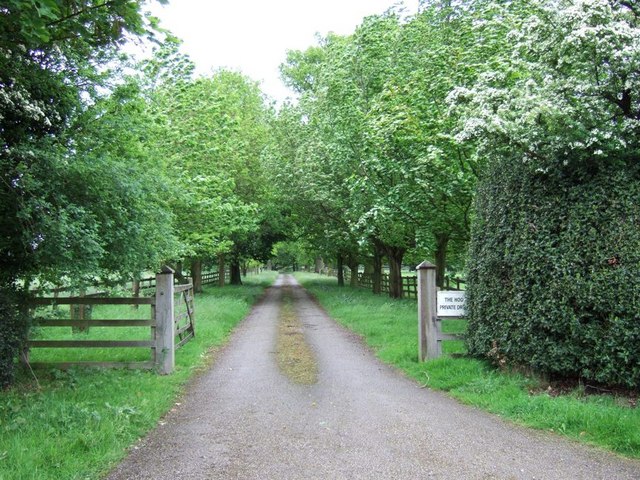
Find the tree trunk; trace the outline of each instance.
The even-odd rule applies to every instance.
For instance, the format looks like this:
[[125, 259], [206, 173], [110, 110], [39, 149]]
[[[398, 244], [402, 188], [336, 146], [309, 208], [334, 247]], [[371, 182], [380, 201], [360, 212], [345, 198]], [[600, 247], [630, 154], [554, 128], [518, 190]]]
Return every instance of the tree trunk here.
[[193, 284], [194, 292], [196, 293], [200, 293], [203, 291], [202, 286], [202, 261], [199, 259], [192, 259], [191, 264], [191, 276]]
[[230, 285], [242, 285], [240, 265], [240, 262], [236, 260], [232, 260], [230, 264]]
[[436, 272], [436, 283], [437, 287], [444, 288], [445, 280], [446, 258], [447, 248], [449, 240], [449, 236], [446, 234], [435, 234], [436, 248], [435, 254]]
[[[133, 297], [138, 298], [140, 297], [140, 274], [135, 274], [133, 280], [132, 286], [133, 292]], [[139, 309], [139, 305], [135, 305], [133, 309]]]
[[403, 294], [402, 283], [402, 271], [401, 273], [402, 260], [405, 252], [405, 248], [399, 247], [393, 247], [387, 246], [385, 250], [388, 258], [390, 270], [389, 277], [389, 296], [392, 298], [402, 298]]
[[218, 286], [223, 287], [225, 284], [225, 263], [224, 254], [223, 256], [222, 254], [218, 256], [218, 273], [219, 275]]
[[248, 271], [248, 267], [246, 261], [242, 266], [242, 276], [245, 277], [247, 276]]
[[357, 287], [359, 283], [358, 280], [358, 269], [359, 265], [357, 255], [353, 255], [349, 257], [349, 268], [351, 273], [350, 282], [350, 286]]
[[340, 252], [337, 256], [337, 272], [338, 286], [344, 286], [343, 257], [343, 256]]
[[372, 291], [374, 294], [378, 294], [382, 293], [382, 273], [383, 261], [384, 249], [382, 243], [374, 239], [373, 241], [374, 249], [373, 265], [372, 280]]
[[184, 283], [185, 279], [183, 272], [183, 262], [179, 261], [181, 262], [177, 262], [174, 274], [174, 276], [178, 281], [180, 283]]
[[323, 272], [322, 271], [324, 267], [324, 263], [322, 257], [318, 256], [315, 260], [315, 270], [314, 268], [315, 273], [319, 274]]

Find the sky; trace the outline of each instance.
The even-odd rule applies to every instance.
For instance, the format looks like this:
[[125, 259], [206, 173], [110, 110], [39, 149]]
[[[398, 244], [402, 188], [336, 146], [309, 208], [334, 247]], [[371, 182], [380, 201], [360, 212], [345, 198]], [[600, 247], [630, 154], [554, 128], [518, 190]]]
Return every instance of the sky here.
[[[286, 50], [303, 50], [316, 43], [316, 33], [324, 36], [330, 32], [343, 35], [352, 33], [365, 16], [382, 13], [398, 2], [391, 0], [172, 0], [165, 7], [156, 3], [150, 5], [151, 13], [161, 19], [162, 26], [183, 40], [182, 51], [188, 54], [195, 63], [199, 74], [206, 74], [217, 68], [227, 68], [240, 71], [254, 80], [259, 81], [264, 92], [279, 103], [292, 94], [279, 79], [279, 65], [286, 61]], [[416, 12], [419, 0], [404, 0], [408, 12]]]

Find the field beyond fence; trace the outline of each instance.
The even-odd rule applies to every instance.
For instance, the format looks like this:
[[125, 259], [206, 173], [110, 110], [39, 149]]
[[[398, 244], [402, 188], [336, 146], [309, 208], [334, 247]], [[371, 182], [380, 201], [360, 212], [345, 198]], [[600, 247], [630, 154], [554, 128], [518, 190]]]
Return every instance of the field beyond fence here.
[[[145, 285], [144, 291], [154, 290], [151, 296], [121, 297], [112, 297], [92, 295], [80, 297], [59, 297], [37, 298], [32, 301], [32, 307], [36, 313], [34, 317], [36, 327], [33, 331], [22, 361], [32, 367], [45, 367], [68, 368], [74, 366], [118, 367], [156, 369], [162, 373], [172, 373], [175, 363], [175, 351], [194, 337], [195, 311], [193, 283], [174, 284], [173, 270], [156, 275], [153, 285]], [[65, 349], [68, 355], [65, 361], [55, 363], [38, 358], [35, 362], [30, 352], [35, 349]], [[98, 354], [103, 360], [96, 360], [90, 351], [100, 349]], [[148, 352], [144, 356], [139, 350]]]

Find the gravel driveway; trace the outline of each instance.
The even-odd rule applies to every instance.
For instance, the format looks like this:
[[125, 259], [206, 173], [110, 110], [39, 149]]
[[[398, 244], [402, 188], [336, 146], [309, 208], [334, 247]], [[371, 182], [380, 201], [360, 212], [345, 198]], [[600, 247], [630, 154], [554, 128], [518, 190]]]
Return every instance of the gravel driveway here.
[[[357, 337], [336, 324], [317, 306], [291, 276], [283, 275], [235, 332], [211, 369], [193, 383], [182, 400], [110, 475], [109, 479], [509, 479], [640, 479], [640, 462], [625, 460], [604, 452], [575, 444], [552, 435], [509, 425], [499, 418], [460, 404], [439, 393], [424, 389], [378, 361]], [[310, 387], [292, 383], [278, 371], [274, 349], [282, 287], [291, 286], [295, 307], [304, 325], [306, 339], [312, 347], [318, 363], [318, 382]]]

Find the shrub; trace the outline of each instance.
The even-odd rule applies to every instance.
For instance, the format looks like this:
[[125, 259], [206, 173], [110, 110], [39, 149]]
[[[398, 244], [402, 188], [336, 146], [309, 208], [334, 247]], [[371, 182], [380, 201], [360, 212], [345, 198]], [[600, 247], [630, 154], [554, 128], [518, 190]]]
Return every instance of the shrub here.
[[577, 377], [602, 383], [635, 387], [640, 384], [640, 255], [640, 169], [634, 160], [625, 166], [602, 163], [579, 171], [546, 173], [532, 170], [521, 162], [494, 164], [481, 183], [476, 201], [477, 216], [470, 247], [468, 296], [469, 315], [468, 346], [470, 353], [490, 358], [499, 364], [525, 366], [552, 376]]

